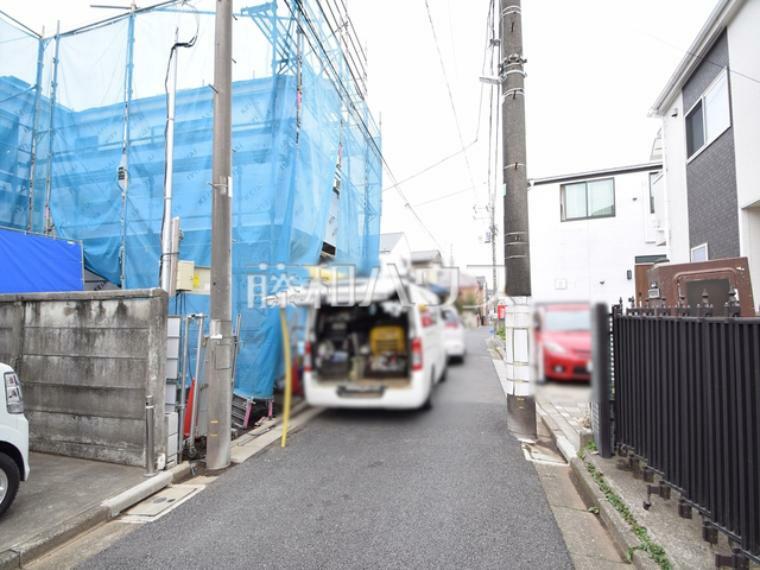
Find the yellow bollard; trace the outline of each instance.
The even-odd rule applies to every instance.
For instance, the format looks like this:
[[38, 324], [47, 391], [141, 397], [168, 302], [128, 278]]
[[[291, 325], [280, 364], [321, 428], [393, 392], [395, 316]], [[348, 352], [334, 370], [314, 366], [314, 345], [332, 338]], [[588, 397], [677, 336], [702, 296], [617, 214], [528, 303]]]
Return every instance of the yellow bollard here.
[[288, 426], [291, 408], [292, 388], [292, 369], [290, 344], [285, 307], [280, 306], [280, 321], [282, 333], [285, 374], [285, 393], [281, 442], [281, 447], [284, 448], [287, 442]]

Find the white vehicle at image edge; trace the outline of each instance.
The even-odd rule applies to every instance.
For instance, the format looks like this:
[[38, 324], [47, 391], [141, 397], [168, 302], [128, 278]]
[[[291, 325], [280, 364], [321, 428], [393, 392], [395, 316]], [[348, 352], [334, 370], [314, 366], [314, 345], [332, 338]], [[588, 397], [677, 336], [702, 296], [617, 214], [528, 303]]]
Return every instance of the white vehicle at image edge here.
[[444, 323], [444, 343], [447, 356], [450, 361], [455, 360], [463, 363], [466, 355], [465, 332], [464, 326], [456, 308], [452, 306], [442, 308], [442, 315]]
[[429, 407], [434, 386], [445, 379], [447, 362], [443, 333], [444, 324], [437, 298], [433, 293], [416, 285], [382, 278], [357, 282], [351, 291], [338, 289], [333, 299], [322, 297], [319, 307], [310, 307], [304, 346], [304, 391], [309, 405], [333, 408], [387, 409], [417, 409]]
[[20, 482], [27, 480], [30, 472], [28, 460], [29, 452], [28, 422], [24, 415], [24, 408], [22, 392], [18, 377], [10, 366], [0, 363], [0, 380], [3, 386], [0, 392], [0, 517], [8, 509], [15, 498]]

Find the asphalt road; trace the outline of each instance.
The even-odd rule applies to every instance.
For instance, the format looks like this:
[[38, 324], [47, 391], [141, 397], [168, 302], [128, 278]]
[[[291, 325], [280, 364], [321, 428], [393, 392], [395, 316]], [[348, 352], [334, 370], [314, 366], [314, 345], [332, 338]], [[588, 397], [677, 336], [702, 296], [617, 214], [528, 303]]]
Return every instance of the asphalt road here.
[[138, 529], [85, 563], [86, 568], [569, 568], [573, 567], [532, 463], [525, 460], [518, 442], [507, 433], [504, 396], [484, 344], [485, 331], [469, 332], [467, 363], [450, 367], [447, 381], [436, 388], [432, 411], [408, 413], [325, 412], [289, 439], [288, 448], [272, 447], [254, 459], [227, 472], [196, 497], [154, 522]]

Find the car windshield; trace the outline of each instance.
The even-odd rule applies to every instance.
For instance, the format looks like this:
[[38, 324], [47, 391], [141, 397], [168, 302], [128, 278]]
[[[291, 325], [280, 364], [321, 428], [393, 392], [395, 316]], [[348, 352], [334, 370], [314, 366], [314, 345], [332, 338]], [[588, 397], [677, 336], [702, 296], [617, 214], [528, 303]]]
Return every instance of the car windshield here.
[[556, 311], [546, 311], [544, 319], [544, 328], [548, 331], [588, 331], [590, 328], [590, 314], [588, 310], [558, 310]]

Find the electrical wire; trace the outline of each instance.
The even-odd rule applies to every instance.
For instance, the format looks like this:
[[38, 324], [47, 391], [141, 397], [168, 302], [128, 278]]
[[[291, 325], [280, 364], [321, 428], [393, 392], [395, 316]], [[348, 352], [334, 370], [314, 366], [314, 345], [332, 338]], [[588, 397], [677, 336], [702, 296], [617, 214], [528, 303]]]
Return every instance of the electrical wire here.
[[[397, 192], [404, 203], [404, 207], [408, 209], [417, 222], [438, 248], [442, 251], [440, 243], [421, 218], [409, 201], [399, 184], [387, 160], [361, 114], [356, 107], [348, 89], [345, 85], [320, 38], [310, 17], [303, 8], [303, 2], [298, 2], [298, 10], [303, 14], [303, 19], [309, 27], [311, 34], [306, 34], [302, 23], [298, 22], [298, 27], [302, 30], [312, 50], [316, 53], [316, 48], [312, 41], [312, 36], [321, 49], [322, 55], [320, 59], [325, 66], [325, 70], [331, 70], [333, 77], [329, 78], [340, 98], [347, 106], [348, 110], [352, 111], [357, 122], [362, 128], [368, 141], [372, 144], [386, 171], [391, 178]], [[292, 4], [293, 0], [285, 0], [285, 3], [294, 18], [296, 14]]]
[[[467, 169], [471, 184], [474, 188], [475, 184], [469, 157], [465, 148], [466, 147], [462, 133], [459, 118], [457, 111], [451, 86], [446, 69], [438, 38], [428, 0], [424, 0], [429, 23], [444, 80], [446, 85], [448, 96], [452, 112], [459, 141], [462, 148]], [[475, 195], [475, 202], [478, 197]]]
[[641, 34], [657, 41], [685, 55], [687, 55], [701, 62], [705, 62], [720, 68], [726, 68], [729, 73], [736, 76], [741, 77], [750, 81], [760, 84], [760, 79], [756, 77], [743, 73], [735, 69], [730, 66], [726, 66], [725, 63], [719, 61], [715, 61], [707, 57], [707, 55], [700, 55], [692, 50], [683, 48], [669, 41], [648, 32], [640, 31]]
[[418, 177], [454, 158], [460, 155], [477, 143], [477, 141], [473, 141], [461, 149], [456, 151], [423, 168], [423, 169], [405, 178], [393, 185], [387, 187], [382, 190], [384, 192], [395, 189], [397, 185], [405, 183]]
[[[494, 124], [493, 116], [494, 106], [494, 92], [495, 86], [491, 86], [489, 98], [489, 111], [488, 152], [488, 176], [489, 198], [489, 207], [493, 209], [495, 206], [495, 200], [496, 190], [491, 180], [492, 172], [492, 151], [494, 144], [493, 138]], [[495, 36], [493, 24], [493, 17], [495, 0], [491, 0], [488, 21], [491, 33], [490, 35], [491, 39]], [[493, 73], [494, 64], [495, 44], [489, 41], [491, 55], [488, 69], [489, 73]]]
[[434, 198], [420, 202], [414, 204], [415, 207], [418, 207], [427, 205], [441, 201], [463, 194], [472, 190], [472, 187], [468, 186], [467, 187], [457, 191]]
[[[449, 160], [460, 155], [479, 142], [481, 120], [482, 116], [482, 110], [483, 96], [485, 85], [482, 83], [479, 105], [476, 134], [473, 140], [469, 144], [453, 153], [449, 154], [418, 171], [401, 180], [401, 183], [407, 182], [416, 178], [443, 164]], [[486, 36], [486, 43], [483, 58], [483, 63], [481, 67], [481, 72], [485, 74], [489, 48], [492, 52], [495, 46], [491, 45], [494, 10], [494, 6], [491, 1], [487, 19]], [[392, 185], [383, 189], [384, 192], [394, 189], [396, 185]]]
[[[462, 148], [452, 153], [447, 155], [403, 179], [399, 183], [407, 182], [416, 178], [443, 164], [449, 160], [460, 155], [479, 142], [480, 129], [482, 113], [483, 96], [485, 85], [481, 85], [481, 95], [479, 103], [478, 117], [476, 134], [473, 140]], [[483, 63], [481, 69], [482, 73], [486, 73], [486, 65], [488, 61], [488, 55], [489, 49], [494, 50], [490, 44], [492, 37], [491, 31], [493, 19], [493, 3], [490, 3], [486, 32], [486, 44], [484, 52]], [[394, 189], [396, 185], [392, 185], [383, 189], [384, 192]]]

